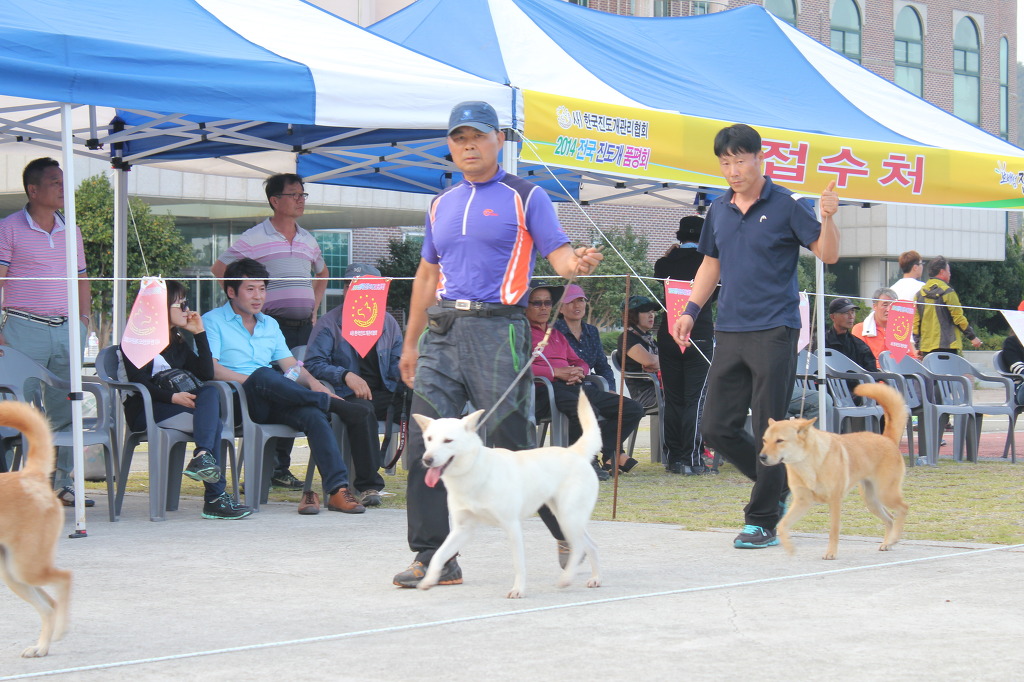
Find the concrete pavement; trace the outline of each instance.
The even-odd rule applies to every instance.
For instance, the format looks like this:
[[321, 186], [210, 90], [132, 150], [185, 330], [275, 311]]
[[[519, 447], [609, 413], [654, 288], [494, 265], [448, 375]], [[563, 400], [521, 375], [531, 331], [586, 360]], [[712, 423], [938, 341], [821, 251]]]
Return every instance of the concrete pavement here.
[[[315, 517], [298, 517], [293, 504], [269, 504], [251, 518], [233, 523], [201, 520], [199, 499], [184, 498], [165, 524], [148, 522], [146, 496], [128, 495], [121, 522], [112, 525], [94, 514], [87, 539], [62, 539], [57, 564], [75, 571], [71, 629], [45, 659], [20, 659], [20, 650], [35, 640], [39, 626], [35, 612], [6, 589], [0, 590], [0, 680], [49, 675], [76, 680], [182, 680], [229, 679], [274, 680], [310, 675], [381, 680], [644, 679], [758, 680], [811, 679], [819, 680], [1014, 679], [1024, 663], [1022, 593], [1018, 579], [1024, 560], [1024, 548], [921, 541], [900, 543], [893, 552], [877, 552], [877, 539], [843, 538], [837, 561], [821, 561], [826, 539], [818, 534], [797, 534], [797, 553], [791, 557], [779, 549], [733, 550], [734, 529], [693, 533], [668, 525], [594, 521], [590, 527], [602, 556], [604, 586], [586, 589], [584, 569], [567, 590], [554, 587], [558, 571], [554, 542], [536, 517], [527, 522], [528, 597], [520, 601], [503, 598], [513, 579], [508, 547], [501, 531], [482, 528], [460, 559], [466, 583], [423, 592], [392, 587], [390, 577], [409, 563], [404, 511], [381, 508], [356, 516], [325, 512]], [[97, 510], [106, 502], [96, 493]]]

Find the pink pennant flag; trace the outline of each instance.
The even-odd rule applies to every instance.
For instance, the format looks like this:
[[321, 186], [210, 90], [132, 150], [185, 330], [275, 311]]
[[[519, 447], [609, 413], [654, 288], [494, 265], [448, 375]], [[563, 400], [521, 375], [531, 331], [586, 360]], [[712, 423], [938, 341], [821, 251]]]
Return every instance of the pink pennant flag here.
[[915, 304], [906, 300], [899, 300], [893, 302], [890, 308], [885, 333], [885, 347], [890, 353], [893, 360], [898, 362], [911, 351], [913, 344], [912, 334], [914, 322]]
[[137, 367], [142, 367], [154, 359], [169, 343], [169, 329], [166, 285], [161, 278], [143, 278], [139, 292], [134, 303], [120, 344], [123, 354]]
[[[671, 329], [678, 317], [682, 314], [691, 295], [692, 291], [692, 281], [688, 282], [679, 280], [666, 279], [665, 286], [667, 318], [665, 324], [669, 325], [669, 329]], [[686, 346], [679, 345], [681, 352], [685, 352]]]
[[390, 280], [386, 278], [375, 276], [361, 276], [352, 281], [346, 292], [342, 317], [341, 335], [363, 358], [381, 337], [386, 312], [387, 296]]
[[801, 326], [798, 338], [798, 352], [808, 346], [810, 342], [810, 315], [809, 300], [806, 293], [801, 292], [799, 302], [799, 311], [801, 322]]

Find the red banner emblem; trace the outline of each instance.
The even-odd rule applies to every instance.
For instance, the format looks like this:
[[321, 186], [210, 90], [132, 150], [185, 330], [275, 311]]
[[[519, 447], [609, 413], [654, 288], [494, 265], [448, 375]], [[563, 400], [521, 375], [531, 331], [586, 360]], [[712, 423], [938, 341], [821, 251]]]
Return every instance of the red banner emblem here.
[[885, 340], [885, 347], [890, 353], [893, 360], [898, 362], [910, 352], [913, 343], [912, 334], [914, 322], [915, 307], [912, 302], [904, 300], [897, 300], [891, 305], [886, 325]]
[[[666, 322], [670, 330], [675, 322], [684, 310], [692, 292], [692, 281], [688, 282], [679, 280], [667, 279], [665, 282], [665, 290], [667, 317]], [[685, 352], [687, 347], [680, 345], [681, 352]]]
[[123, 354], [137, 367], [142, 367], [154, 359], [169, 343], [169, 329], [166, 285], [161, 278], [142, 278], [139, 292], [134, 303], [120, 344]]
[[361, 276], [352, 281], [345, 294], [341, 331], [342, 336], [363, 358], [381, 337], [386, 310], [387, 296], [390, 280], [385, 278], [374, 276]]

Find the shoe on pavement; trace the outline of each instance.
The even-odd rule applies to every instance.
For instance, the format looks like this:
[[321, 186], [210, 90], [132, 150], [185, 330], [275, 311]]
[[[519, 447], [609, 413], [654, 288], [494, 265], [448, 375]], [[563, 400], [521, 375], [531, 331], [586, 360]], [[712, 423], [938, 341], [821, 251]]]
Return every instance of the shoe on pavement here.
[[271, 482], [273, 486], [291, 489], [303, 489], [304, 483], [296, 478], [288, 469], [280, 472], [275, 472], [272, 478]]
[[318, 494], [312, 491], [304, 491], [297, 510], [299, 515], [317, 515], [320, 511], [320, 499]]
[[[415, 588], [423, 578], [427, 567], [423, 562], [416, 560], [405, 570], [394, 576], [393, 584], [399, 587], [408, 588]], [[454, 585], [463, 583], [461, 568], [456, 560], [457, 556], [445, 562], [437, 585]]]
[[199, 450], [182, 473], [192, 480], [208, 483], [215, 483], [219, 481], [221, 477], [221, 470], [212, 454], [208, 451], [204, 450]]
[[361, 502], [364, 506], [369, 507], [374, 506], [372, 507], [381, 506], [382, 499], [379, 491], [375, 489], [369, 489], [361, 492]]
[[206, 519], [229, 520], [238, 520], [249, 516], [254, 512], [251, 508], [235, 503], [231, 496], [225, 491], [214, 500], [205, 502], [201, 516]]
[[734, 539], [734, 548], [756, 549], [774, 546], [779, 544], [775, 529], [766, 529], [760, 526], [750, 525], [745, 525], [740, 534]]
[[[60, 500], [64, 507], [75, 507], [75, 494], [72, 486], [68, 485], [56, 491], [57, 497]], [[85, 496], [84, 501], [84, 507], [95, 507], [95, 501]]]
[[352, 514], [357, 514], [364, 513], [367, 509], [353, 495], [348, 487], [345, 486], [340, 488], [334, 493], [329, 496], [327, 502], [327, 508], [331, 511], [337, 511]]

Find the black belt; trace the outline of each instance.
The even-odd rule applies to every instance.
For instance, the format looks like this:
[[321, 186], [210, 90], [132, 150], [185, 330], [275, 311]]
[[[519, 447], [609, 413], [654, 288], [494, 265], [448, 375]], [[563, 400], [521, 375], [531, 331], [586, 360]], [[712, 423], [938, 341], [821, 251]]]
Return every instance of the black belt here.
[[68, 316], [41, 316], [10, 308], [3, 310], [8, 315], [31, 321], [53, 327], [57, 327], [62, 325], [68, 320]]
[[303, 320], [281, 319], [274, 318], [278, 321], [279, 325], [291, 327], [301, 327], [305, 325], [310, 323], [310, 319]]
[[441, 300], [437, 303], [440, 307], [454, 309], [459, 313], [466, 315], [485, 317], [494, 316], [509, 316], [525, 313], [525, 308], [521, 306], [500, 304], [500, 303], [483, 302], [462, 299], [458, 300]]

